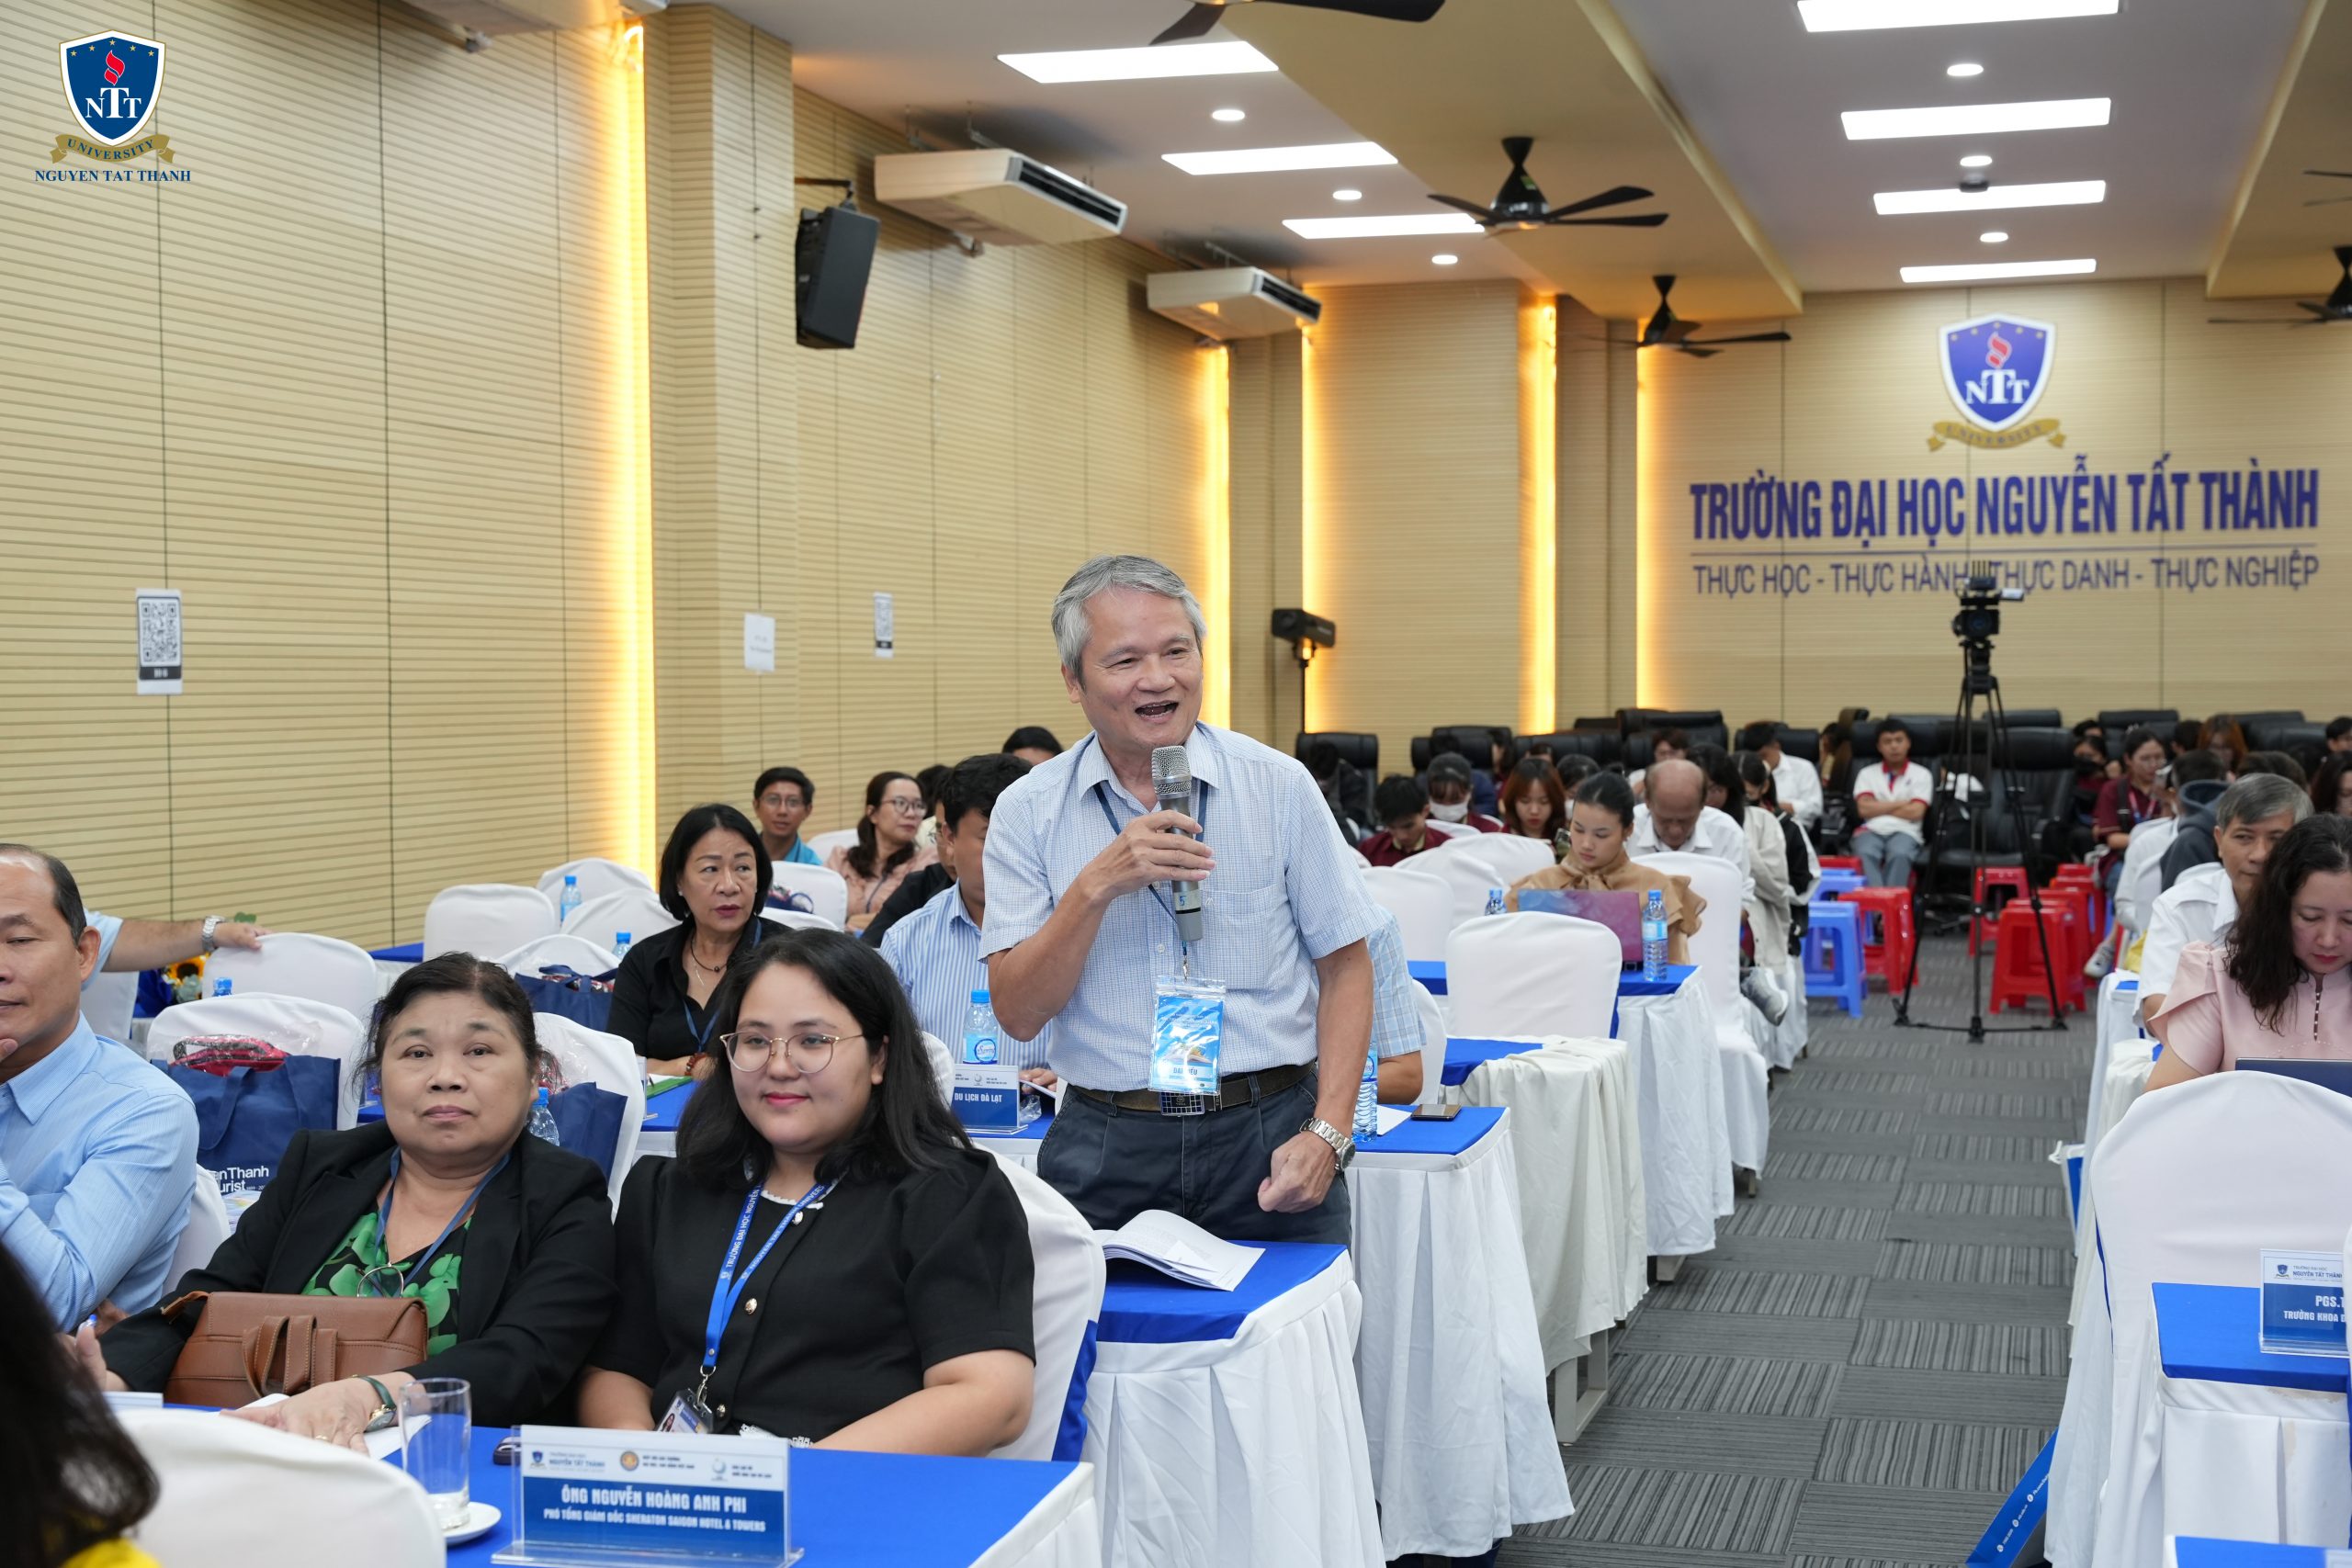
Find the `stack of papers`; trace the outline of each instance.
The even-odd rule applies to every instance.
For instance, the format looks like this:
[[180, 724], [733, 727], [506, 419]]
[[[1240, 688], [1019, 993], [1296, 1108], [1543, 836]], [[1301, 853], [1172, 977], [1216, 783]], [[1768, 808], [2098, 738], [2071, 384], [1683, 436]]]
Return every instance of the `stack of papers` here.
[[1165, 1211], [1145, 1211], [1115, 1231], [1096, 1231], [1108, 1259], [1123, 1258], [1144, 1264], [1185, 1283], [1228, 1292], [1239, 1286], [1261, 1254], [1255, 1248], [1224, 1241], [1175, 1213]]

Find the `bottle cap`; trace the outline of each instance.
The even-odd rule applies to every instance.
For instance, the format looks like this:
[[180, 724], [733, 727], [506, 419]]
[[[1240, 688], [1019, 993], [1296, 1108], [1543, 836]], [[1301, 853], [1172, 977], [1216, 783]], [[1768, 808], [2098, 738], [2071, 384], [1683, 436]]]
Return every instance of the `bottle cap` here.
[[632, 941], [632, 937], [629, 931], [616, 931], [616, 942], [623, 943], [627, 943]]
[[566, 874], [564, 877], [565, 886], [577, 886], [578, 877], [576, 874]]
[[989, 992], [986, 989], [976, 989], [971, 992], [970, 1001], [976, 1005], [987, 1005], [989, 1001]]

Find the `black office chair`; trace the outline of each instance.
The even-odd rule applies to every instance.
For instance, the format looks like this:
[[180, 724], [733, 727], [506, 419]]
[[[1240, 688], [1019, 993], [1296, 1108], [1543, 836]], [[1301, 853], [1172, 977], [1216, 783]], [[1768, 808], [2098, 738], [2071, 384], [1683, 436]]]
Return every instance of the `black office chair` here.
[[2006, 709], [2006, 717], [2010, 729], [2063, 729], [2066, 727], [2057, 708], [2023, 709]]
[[1376, 830], [1381, 825], [1375, 820], [1374, 800], [1378, 776], [1377, 767], [1379, 750], [1377, 735], [1361, 732], [1298, 732], [1295, 741], [1295, 755], [1304, 762], [1312, 745], [1326, 740], [1333, 745], [1341, 761], [1358, 771], [1362, 789], [1346, 803], [1347, 814], [1364, 826]]
[[1468, 725], [1438, 726], [1430, 736], [1431, 755], [1454, 750], [1467, 759], [1475, 770], [1486, 770], [1491, 767], [1491, 746], [1496, 741], [1501, 741], [1508, 756], [1515, 756], [1513, 733], [1508, 726]]
[[1820, 731], [1816, 728], [1796, 728], [1784, 725], [1776, 726], [1780, 744], [1783, 753], [1818, 766], [1820, 748]]
[[1728, 750], [1730, 745], [1730, 731], [1721, 710], [1691, 710], [1686, 711], [1653, 710], [1648, 713], [1648, 728], [1653, 733], [1678, 728], [1686, 733], [1693, 744], [1711, 744]]
[[[2305, 716], [2298, 710], [2281, 710], [2241, 715], [2237, 716], [2249, 746], [2255, 750], [2285, 750], [2289, 745], [2288, 737], [2306, 728]], [[2324, 733], [2323, 725], [2318, 732], [2323, 741]]]
[[2097, 716], [2100, 726], [2111, 736], [2119, 739], [2123, 731], [2135, 726], [2145, 726], [2156, 729], [2161, 736], [2169, 739], [2172, 729], [2179, 722], [2180, 715], [2173, 708], [2101, 710]]

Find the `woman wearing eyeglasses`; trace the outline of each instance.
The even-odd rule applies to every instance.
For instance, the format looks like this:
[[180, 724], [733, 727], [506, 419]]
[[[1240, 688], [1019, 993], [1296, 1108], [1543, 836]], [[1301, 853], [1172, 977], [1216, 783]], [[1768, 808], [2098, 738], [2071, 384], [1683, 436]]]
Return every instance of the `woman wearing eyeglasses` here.
[[880, 954], [843, 933], [797, 929], [770, 939], [732, 976], [733, 1029], [723, 1037], [726, 1067], [697, 1090], [680, 1128], [677, 1157], [640, 1159], [627, 1182], [617, 1224], [623, 1295], [582, 1382], [582, 1421], [610, 1428], [751, 1431], [854, 1450], [982, 1455], [1015, 1438], [1028, 1423], [1034, 1367], [1031, 1256], [1023, 1209], [992, 1156], [975, 1149], [944, 1107], [906, 997]]
[[651, 1073], [680, 1074], [693, 1070], [696, 1058], [715, 1050], [718, 992], [727, 969], [738, 955], [756, 946], [766, 930], [757, 912], [766, 903], [774, 874], [768, 851], [751, 820], [732, 806], [709, 803], [684, 812], [665, 845], [660, 865], [659, 898], [680, 924], [633, 942], [616, 976], [606, 1030], [631, 1042]]
[[936, 846], [917, 844], [926, 813], [922, 793], [912, 775], [889, 770], [873, 777], [866, 787], [865, 814], [856, 827], [857, 843], [831, 851], [825, 864], [846, 880], [848, 897], [846, 930], [861, 933], [909, 874], [936, 863]]
[[326, 1382], [252, 1416], [265, 1424], [364, 1450], [360, 1435], [413, 1377], [464, 1378], [470, 1383], [474, 1420], [490, 1427], [560, 1417], [560, 1402], [602, 1330], [614, 1297], [614, 1245], [605, 1179], [593, 1161], [526, 1134], [541, 1054], [528, 1000], [506, 970], [464, 953], [446, 953], [402, 972], [379, 1007], [364, 1070], [380, 1076], [385, 1119], [345, 1131], [296, 1133], [272, 1179], [207, 1266], [188, 1271], [160, 1306], [120, 1322], [100, 1337], [85, 1326], [77, 1337], [84, 1361], [110, 1387], [162, 1391], [201, 1313], [168, 1311], [188, 1292], [411, 1297], [426, 1303], [425, 1359], [400, 1372]]

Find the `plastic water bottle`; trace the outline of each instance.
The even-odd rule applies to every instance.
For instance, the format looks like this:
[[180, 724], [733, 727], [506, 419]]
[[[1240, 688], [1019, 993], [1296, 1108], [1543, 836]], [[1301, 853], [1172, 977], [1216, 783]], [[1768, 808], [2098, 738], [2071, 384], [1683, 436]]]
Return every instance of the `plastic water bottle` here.
[[962, 1058], [964, 1062], [976, 1065], [994, 1065], [999, 1061], [1000, 1028], [990, 1007], [989, 993], [985, 989], [976, 989], [970, 993], [970, 1005], [965, 1029]]
[[216, 997], [226, 997], [232, 993], [233, 982], [231, 976], [220, 976], [216, 979], [212, 995]]
[[1485, 912], [1488, 917], [1506, 913], [1506, 891], [1501, 888], [1489, 888]]
[[632, 939], [631, 933], [628, 931], [616, 931], [614, 953], [616, 960], [625, 959]]
[[530, 1118], [529, 1130], [531, 1134], [557, 1146], [560, 1146], [560, 1140], [556, 1122], [550, 1111], [548, 1090], [542, 1084], [537, 1090], [536, 1102]]
[[1378, 1129], [1376, 1107], [1378, 1058], [1374, 1053], [1368, 1049], [1356, 1100], [1351, 1134], [1358, 1141], [1376, 1135]]
[[559, 915], [560, 922], [567, 922], [582, 903], [576, 874], [566, 874], [560, 900]]
[[1668, 929], [1662, 890], [1650, 889], [1645, 896], [1642, 925], [1643, 972], [1645, 979], [1653, 981], [1663, 980], [1667, 976], [1668, 946]]

